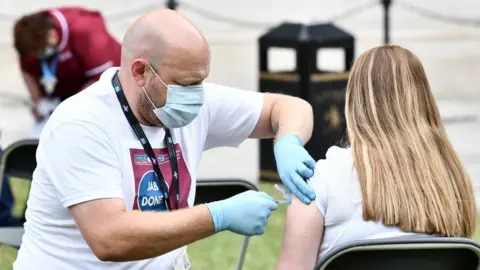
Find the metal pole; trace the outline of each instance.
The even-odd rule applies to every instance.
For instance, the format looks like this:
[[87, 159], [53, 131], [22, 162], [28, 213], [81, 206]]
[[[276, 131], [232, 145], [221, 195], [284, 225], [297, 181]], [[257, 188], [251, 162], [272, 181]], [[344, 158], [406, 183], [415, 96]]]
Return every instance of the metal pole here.
[[237, 264], [237, 270], [242, 270], [243, 268], [244, 263], [247, 250], [249, 242], [250, 237], [245, 237], [242, 245], [240, 255]]
[[167, 8], [174, 10], [177, 8], [178, 4], [179, 3], [175, 0], [167, 0], [166, 3]]
[[386, 45], [390, 44], [390, 8], [392, 1], [393, 0], [381, 0], [383, 5], [384, 11], [384, 44]]

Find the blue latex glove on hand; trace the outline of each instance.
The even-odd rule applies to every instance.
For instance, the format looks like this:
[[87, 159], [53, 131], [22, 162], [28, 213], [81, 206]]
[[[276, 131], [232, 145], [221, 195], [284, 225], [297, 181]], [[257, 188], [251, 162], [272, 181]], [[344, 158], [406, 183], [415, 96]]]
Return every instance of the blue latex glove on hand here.
[[305, 181], [313, 176], [316, 163], [303, 146], [303, 144], [299, 137], [291, 133], [280, 138], [274, 145], [274, 153], [278, 172], [281, 179], [287, 190], [287, 192], [294, 195], [305, 204], [310, 204], [310, 202], [316, 198], [315, 194], [312, 188]]
[[252, 191], [246, 191], [227, 199], [206, 204], [210, 211], [215, 228], [215, 233], [227, 230], [231, 231], [235, 233], [247, 236], [260, 235], [264, 233], [268, 219], [271, 215], [272, 211], [276, 210], [278, 206], [274, 199], [264, 192]]

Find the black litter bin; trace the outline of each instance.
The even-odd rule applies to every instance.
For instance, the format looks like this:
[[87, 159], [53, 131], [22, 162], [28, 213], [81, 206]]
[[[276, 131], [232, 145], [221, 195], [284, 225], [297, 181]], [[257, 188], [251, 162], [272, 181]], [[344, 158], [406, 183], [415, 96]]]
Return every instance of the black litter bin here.
[[[259, 81], [260, 92], [281, 93], [298, 97], [308, 101], [314, 109], [314, 130], [311, 140], [307, 143], [306, 148], [315, 160], [324, 158], [327, 150], [330, 146], [341, 141], [345, 133], [344, 107], [345, 91], [351, 65], [354, 59], [355, 43], [353, 36], [332, 24], [325, 24], [307, 25], [295, 23], [284, 23], [271, 29], [259, 38], [259, 66], [260, 70]], [[268, 51], [272, 48], [287, 48], [294, 49], [296, 53], [296, 65], [294, 69], [276, 72], [268, 71]], [[260, 144], [260, 156], [261, 180], [268, 181], [279, 181], [273, 151], [273, 140], [262, 140]], [[319, 49], [331, 48], [342, 49], [345, 54], [344, 72], [333, 72], [317, 67], [317, 54]]]

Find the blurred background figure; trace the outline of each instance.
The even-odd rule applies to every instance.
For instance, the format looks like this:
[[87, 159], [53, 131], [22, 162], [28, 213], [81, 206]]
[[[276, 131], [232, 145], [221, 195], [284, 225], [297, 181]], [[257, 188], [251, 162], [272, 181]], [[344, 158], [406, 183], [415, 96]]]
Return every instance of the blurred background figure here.
[[19, 57], [19, 62], [23, 78], [30, 94], [32, 99], [32, 113], [35, 119], [34, 127], [31, 131], [31, 137], [38, 138], [47, 119], [59, 103], [97, 81], [101, 73], [110, 67], [120, 65], [120, 44], [107, 30], [102, 16], [99, 12], [75, 7], [65, 7], [42, 10], [22, 17], [14, 24], [14, 45]]

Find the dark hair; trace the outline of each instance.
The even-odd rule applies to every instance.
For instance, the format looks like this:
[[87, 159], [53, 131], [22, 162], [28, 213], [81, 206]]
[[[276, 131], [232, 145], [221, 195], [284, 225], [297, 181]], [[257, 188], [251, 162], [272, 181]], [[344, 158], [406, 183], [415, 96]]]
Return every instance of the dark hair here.
[[47, 41], [47, 35], [49, 30], [55, 27], [53, 20], [47, 12], [42, 12], [24, 16], [18, 20], [15, 24], [14, 29], [14, 45], [18, 53], [23, 56], [25, 55], [29, 55], [38, 53], [45, 49]]

